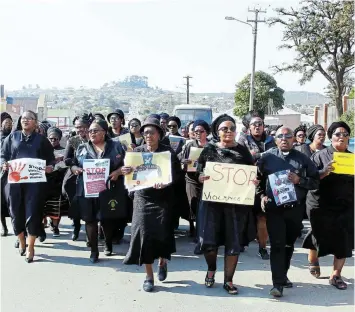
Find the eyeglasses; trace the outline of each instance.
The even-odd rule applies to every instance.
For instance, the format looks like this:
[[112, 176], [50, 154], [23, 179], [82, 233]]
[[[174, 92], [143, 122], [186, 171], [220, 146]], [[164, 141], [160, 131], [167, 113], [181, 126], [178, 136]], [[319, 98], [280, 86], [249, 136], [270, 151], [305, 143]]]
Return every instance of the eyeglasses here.
[[32, 117], [31, 117], [21, 117], [21, 120], [24, 121], [32, 121], [36, 119]]
[[60, 140], [57, 138], [49, 138], [50, 141], [54, 141], [55, 142]]
[[345, 132], [336, 132], [338, 133], [333, 133], [333, 135], [339, 138], [342, 137], [347, 138], [349, 135], [349, 133]]
[[289, 139], [293, 138], [293, 135], [291, 134], [280, 134], [275, 137], [278, 139]]
[[155, 131], [145, 131], [144, 133], [143, 131], [143, 136], [146, 137], [149, 135], [152, 136], [156, 135], [158, 133]]
[[228, 127], [222, 127], [219, 129], [217, 130], [219, 131], [223, 131], [221, 132], [227, 133], [228, 131], [235, 132], [236, 130], [236, 126], [231, 126], [230, 128]]
[[168, 125], [167, 128], [171, 129], [179, 127], [176, 125]]
[[193, 132], [196, 134], [201, 134], [207, 132], [203, 130], [197, 130]]
[[139, 127], [139, 125], [137, 124], [131, 124], [130, 127], [133, 128]]
[[96, 133], [100, 132], [105, 130], [91, 129], [87, 132], [89, 132], [89, 134], [98, 134]]
[[306, 136], [304, 134], [300, 134], [296, 136], [299, 138], [304, 138]]
[[259, 127], [264, 125], [264, 123], [260, 121], [258, 122], [256, 122], [249, 124], [252, 125], [255, 127]]

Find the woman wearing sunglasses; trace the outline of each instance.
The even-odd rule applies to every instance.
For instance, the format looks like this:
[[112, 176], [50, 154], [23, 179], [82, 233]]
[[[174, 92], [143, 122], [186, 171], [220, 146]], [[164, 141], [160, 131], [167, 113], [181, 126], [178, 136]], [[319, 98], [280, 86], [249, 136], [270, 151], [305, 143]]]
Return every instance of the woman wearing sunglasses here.
[[311, 225], [311, 230], [307, 235], [303, 243], [303, 247], [311, 250], [309, 262], [310, 267], [318, 270], [311, 271], [311, 274], [318, 278], [320, 274], [319, 258], [329, 255], [334, 255], [333, 269], [330, 278], [329, 283], [338, 289], [343, 290], [347, 288], [347, 284], [342, 279], [341, 274], [346, 258], [351, 258], [354, 247], [354, 175], [338, 174], [334, 173], [333, 160], [334, 152], [343, 153], [351, 153], [348, 149], [350, 134], [350, 127], [344, 122], [334, 122], [329, 127], [327, 132], [328, 138], [332, 141], [330, 146], [314, 154], [311, 159], [318, 168], [321, 180], [319, 189], [308, 193], [307, 200], [307, 211]]
[[[323, 126], [317, 124], [312, 126], [306, 131], [306, 133], [305, 137], [311, 142], [308, 144], [295, 144], [294, 148], [309, 157], [311, 157], [314, 153], [319, 151], [325, 148], [324, 143], [326, 134], [324, 129]], [[301, 131], [298, 131], [299, 135], [303, 136], [302, 135]]]
[[294, 146], [300, 146], [304, 144], [305, 144], [307, 138], [306, 135], [307, 128], [305, 126], [301, 125], [295, 129], [294, 132], [295, 141]]
[[59, 237], [60, 235], [59, 226], [60, 220], [62, 216], [67, 215], [69, 203], [67, 199], [62, 197], [62, 186], [67, 169], [67, 166], [59, 166], [59, 164], [64, 158], [64, 152], [65, 148], [60, 145], [60, 143], [62, 136], [62, 131], [55, 127], [50, 127], [47, 131], [48, 139], [53, 147], [57, 165], [55, 166], [55, 170], [51, 173], [47, 175], [47, 181], [46, 202], [44, 208], [44, 213], [45, 217], [50, 217], [50, 228], [53, 233], [53, 237]]
[[114, 183], [116, 188], [124, 188], [123, 175], [130, 172], [123, 164], [125, 153], [120, 142], [114, 141], [108, 137], [108, 124], [103, 119], [96, 119], [90, 126], [88, 131], [89, 135], [89, 142], [80, 145], [75, 156], [74, 165], [70, 169], [77, 177], [76, 194], [74, 199], [72, 205], [79, 215], [76, 217], [85, 221], [86, 232], [91, 249], [90, 260], [93, 263], [98, 262], [99, 255], [98, 244], [98, 224], [99, 218], [105, 237], [105, 243], [104, 254], [109, 257], [112, 253], [112, 241], [115, 227], [117, 224], [117, 219], [102, 219], [100, 216], [100, 208], [98, 198], [86, 198], [84, 193], [83, 168], [84, 160], [91, 159], [110, 159], [110, 177], [111, 188]]
[[[186, 191], [189, 203], [190, 209], [190, 237], [195, 237], [196, 235], [195, 231], [194, 220], [196, 221], [197, 211], [201, 196], [202, 190], [202, 184], [198, 181], [199, 174], [195, 172], [187, 172], [185, 176], [186, 184]], [[210, 133], [210, 127], [206, 121], [200, 120], [196, 120], [192, 125], [193, 132], [195, 138], [184, 146], [183, 150], [179, 156], [183, 165], [186, 171], [188, 165], [191, 164], [191, 160], [189, 158], [190, 152], [192, 147], [197, 148], [204, 148], [208, 142], [207, 137]]]
[[144, 138], [140, 132], [141, 124], [140, 120], [136, 118], [134, 118], [129, 121], [128, 126], [129, 129], [131, 134], [134, 136], [134, 142], [135, 146], [140, 146], [144, 144]]
[[[224, 281], [223, 288], [230, 294], [235, 296], [238, 292], [237, 287], [233, 285], [233, 278], [241, 249], [239, 236], [243, 231], [243, 224], [245, 224], [246, 211], [250, 210], [245, 207], [246, 206], [224, 203], [210, 202], [202, 200], [198, 214], [198, 243], [195, 250], [195, 254], [204, 254], [208, 269], [205, 279], [205, 286], [209, 288], [213, 286], [215, 282], [215, 276], [217, 265], [217, 256], [219, 246], [225, 245], [224, 262]], [[212, 133], [214, 138], [217, 142], [212, 142], [206, 145], [199, 158], [198, 162], [199, 182], [203, 183], [211, 177], [204, 176], [203, 172], [207, 161], [210, 162], [229, 163], [245, 165], [253, 165], [254, 163], [252, 156], [246, 147], [236, 143], [235, 139], [236, 135], [236, 128], [235, 119], [225, 114], [218, 117], [212, 124]]]
[[[274, 137], [266, 135], [264, 128], [263, 114], [255, 111], [250, 111], [242, 120], [244, 126], [248, 127], [249, 135], [240, 135], [238, 142], [240, 144], [247, 147], [252, 155], [255, 163], [260, 159], [262, 153], [276, 146]], [[248, 215], [248, 220], [252, 219], [256, 219], [256, 235], [259, 245], [259, 250], [258, 255], [264, 260], [269, 260], [269, 255], [266, 246], [268, 238], [266, 223], [266, 216], [261, 207], [261, 201], [257, 197], [253, 209], [253, 211]], [[242, 245], [247, 246], [251, 240], [255, 239], [255, 235], [251, 235], [252, 231], [250, 231], [250, 236], [246, 235]]]

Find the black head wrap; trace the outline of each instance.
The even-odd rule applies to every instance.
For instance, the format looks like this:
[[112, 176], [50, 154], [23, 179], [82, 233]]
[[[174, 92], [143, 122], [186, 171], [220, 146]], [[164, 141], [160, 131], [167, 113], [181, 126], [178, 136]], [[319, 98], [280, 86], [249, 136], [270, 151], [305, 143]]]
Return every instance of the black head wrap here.
[[251, 122], [252, 118], [257, 117], [262, 118], [260, 119], [264, 120], [264, 112], [258, 111], [250, 111], [243, 117], [242, 121], [243, 125], [247, 128], [249, 128], [250, 122]]
[[202, 120], [196, 120], [193, 124], [194, 131], [197, 126], [202, 126], [208, 134], [210, 133], [211, 129], [209, 125], [206, 121]]
[[179, 129], [180, 127], [181, 129], [181, 122], [180, 118], [179, 118], [176, 116], [171, 116], [167, 119], [167, 123], [169, 123], [171, 121], [175, 121], [177, 124]]
[[333, 134], [337, 128], [345, 128], [348, 133], [351, 134], [351, 130], [348, 124], [342, 121], [336, 121], [338, 122], [333, 122], [329, 127], [327, 133], [328, 138], [331, 139]]
[[307, 139], [311, 141], [312, 142], [313, 142], [315, 135], [319, 130], [325, 131], [323, 127], [324, 126], [322, 126], [318, 124], [314, 125], [312, 125], [306, 132]]
[[294, 135], [295, 138], [296, 136], [296, 134], [300, 131], [304, 132], [306, 134], [307, 129], [306, 126], [302, 125], [301, 125], [296, 128], [295, 129], [293, 133]]
[[47, 130], [47, 134], [49, 138], [51, 134], [55, 134], [58, 138], [60, 141], [62, 137], [62, 132], [59, 128], [55, 127], [51, 127]]
[[234, 123], [235, 125], [235, 119], [232, 117], [226, 114], [224, 114], [219, 116], [212, 122], [211, 129], [213, 137], [218, 140], [219, 138], [218, 131], [219, 127], [222, 123], [226, 121], [230, 121]]
[[38, 126], [42, 131], [43, 129], [44, 134], [43, 135], [47, 137], [48, 135], [48, 130], [51, 126], [51, 124], [46, 121], [43, 121], [39, 123]]
[[146, 118], [149, 119], [147, 118], [152, 118], [156, 119], [160, 121], [161, 117], [159, 114], [151, 114]]
[[170, 117], [169, 114], [165, 113], [161, 113], [160, 115], [160, 119], [165, 119], [166, 120]]
[[5, 119], [10, 119], [12, 122], [12, 117], [6, 112], [2, 112], [1, 115], [1, 125], [2, 123]]
[[134, 118], [130, 120], [128, 124], [128, 128], [130, 128], [132, 122], [134, 121], [138, 123], [140, 127], [141, 125], [141, 121], [139, 119], [135, 118]]
[[103, 120], [105, 120], [105, 118], [103, 114], [99, 113], [95, 113], [94, 115], [93, 113], [93, 117], [96, 119], [99, 118]]

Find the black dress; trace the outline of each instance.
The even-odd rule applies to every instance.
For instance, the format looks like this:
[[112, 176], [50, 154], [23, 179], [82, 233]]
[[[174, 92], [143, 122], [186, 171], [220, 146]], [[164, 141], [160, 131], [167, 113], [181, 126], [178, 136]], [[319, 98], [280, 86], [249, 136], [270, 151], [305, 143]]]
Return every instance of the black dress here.
[[[1, 218], [10, 217], [9, 212], [8, 204], [7, 199], [5, 195], [5, 186], [7, 183], [8, 174], [7, 171], [5, 172], [2, 171], [2, 168], [0, 168], [1, 172]], [[0, 131], [0, 136], [1, 144], [2, 146], [3, 142], [5, 139], [10, 133], [11, 132], [8, 132]]]
[[[195, 249], [195, 254], [201, 254], [205, 252], [217, 250], [219, 246], [225, 245], [225, 255], [230, 256], [235, 255], [239, 255], [241, 248], [241, 236], [243, 235], [246, 222], [245, 218], [252, 207], [248, 206], [204, 201], [202, 200], [199, 208], [198, 217], [198, 237], [199, 241]], [[246, 165], [253, 165], [253, 159], [249, 151], [246, 147], [239, 144], [231, 148], [219, 148], [216, 143], [208, 143], [202, 152], [198, 161], [198, 171], [202, 173], [207, 162], [213, 162], [228, 163]]]
[[[354, 247], [354, 176], [350, 175], [338, 174], [331, 173], [320, 181], [320, 186], [318, 190], [310, 191], [307, 196], [307, 212], [311, 225], [311, 230], [304, 239], [303, 248], [318, 250], [318, 257], [322, 257], [331, 254], [340, 259], [348, 257], [352, 257], [352, 250]], [[314, 154], [312, 159], [321, 174], [326, 165], [333, 159], [334, 148], [331, 146]]]
[[[160, 144], [156, 152], [162, 152], [169, 151], [171, 154], [172, 176], [172, 184], [163, 189], [158, 189], [150, 188], [141, 190], [134, 192], [133, 209], [133, 215], [131, 229], [131, 238], [129, 250], [124, 260], [124, 264], [134, 264], [139, 265], [148, 264], [152, 264], [154, 260], [160, 258], [171, 259], [171, 254], [176, 251], [174, 233], [172, 223], [174, 195], [174, 183], [179, 172], [180, 168], [180, 163], [174, 151], [168, 146]], [[146, 145], [134, 149], [135, 152], [149, 152]]]

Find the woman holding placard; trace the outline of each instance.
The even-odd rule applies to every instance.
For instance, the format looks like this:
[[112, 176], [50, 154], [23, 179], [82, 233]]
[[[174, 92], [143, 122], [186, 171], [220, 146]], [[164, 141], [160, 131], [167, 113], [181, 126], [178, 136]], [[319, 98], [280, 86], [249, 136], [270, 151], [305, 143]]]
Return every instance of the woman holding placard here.
[[[34, 257], [34, 244], [37, 236], [42, 234], [41, 227], [41, 223], [43, 215], [43, 206], [44, 202], [43, 189], [44, 186], [42, 182], [30, 183], [31, 173], [26, 176], [22, 177], [21, 173], [25, 168], [29, 171], [26, 161], [19, 161], [20, 166], [14, 168], [10, 167], [9, 161], [32, 158], [45, 161], [46, 167], [40, 170], [51, 174], [55, 161], [53, 148], [48, 140], [43, 136], [36, 132], [38, 124], [37, 114], [31, 111], [25, 111], [20, 118], [21, 130], [15, 131], [8, 136], [4, 141], [1, 148], [1, 163], [4, 171], [11, 169], [9, 176], [9, 182], [12, 175], [12, 183], [7, 183], [6, 189], [14, 232], [19, 241], [19, 252], [21, 256], [26, 255], [26, 241], [24, 232], [27, 230], [28, 236], [27, 240], [28, 244], [28, 248], [26, 258], [26, 262], [31, 263]], [[33, 172], [39, 169], [37, 167], [30, 170]]]
[[332, 254], [334, 257], [333, 270], [330, 278], [329, 283], [338, 289], [343, 290], [347, 288], [347, 284], [341, 279], [341, 272], [347, 258], [351, 258], [354, 245], [354, 174], [338, 174], [335, 167], [334, 157], [335, 153], [346, 155], [352, 153], [347, 149], [350, 136], [350, 127], [344, 122], [333, 122], [328, 129], [327, 134], [331, 142], [330, 146], [314, 154], [311, 159], [318, 168], [321, 180], [319, 189], [314, 191], [310, 191], [307, 196], [307, 211], [311, 225], [311, 230], [304, 239], [303, 247], [309, 249], [314, 250], [313, 257], [310, 261], [310, 265], [318, 268], [318, 278], [320, 275], [319, 262], [318, 258]]
[[[163, 282], [167, 277], [167, 260], [171, 260], [171, 254], [175, 252], [175, 242], [172, 224], [174, 197], [174, 190], [172, 185], [164, 185], [157, 183], [153, 187], [135, 191], [133, 205], [133, 216], [132, 220], [130, 248], [124, 260], [124, 263], [130, 265], [134, 264], [139, 265], [145, 265], [146, 277], [143, 286], [144, 291], [151, 292], [154, 288], [154, 278], [152, 265], [156, 259], [159, 259], [158, 268], [158, 279]], [[145, 139], [146, 144], [135, 149], [134, 152], [147, 153], [171, 152], [171, 171], [173, 184], [183, 176], [179, 161], [175, 153], [170, 146], [161, 144], [161, 140], [165, 135], [164, 131], [160, 125], [159, 120], [154, 118], [147, 118], [140, 129]]]
[[[238, 294], [238, 289], [233, 284], [233, 278], [238, 261], [238, 257], [241, 250], [240, 240], [239, 237], [242, 232], [246, 214], [251, 208], [247, 206], [227, 203], [223, 203], [211, 202], [202, 200], [199, 210], [198, 217], [198, 237], [199, 241], [195, 250], [196, 254], [204, 254], [208, 268], [205, 280], [205, 287], [212, 287], [215, 282], [215, 277], [218, 247], [223, 245], [225, 246], [224, 269], [224, 288], [229, 294], [234, 295]], [[211, 126], [214, 139], [218, 142], [213, 142], [206, 145], [199, 158], [198, 163], [199, 181], [203, 183], [210, 178], [203, 173], [207, 162], [212, 162], [247, 165], [254, 165], [253, 159], [248, 148], [235, 142], [236, 132], [236, 127], [235, 120], [229, 115], [223, 114], [216, 119]]]
[[[105, 248], [104, 253], [109, 257], [112, 253], [112, 240], [117, 219], [103, 218], [98, 195], [95, 193], [100, 193], [106, 189], [105, 185], [107, 172], [106, 167], [101, 167], [94, 164], [92, 169], [87, 169], [86, 176], [88, 180], [84, 181], [83, 169], [86, 163], [100, 159], [103, 163], [109, 160], [109, 178], [111, 186], [121, 193], [124, 189], [123, 178], [122, 176], [127, 173], [123, 165], [123, 161], [125, 153], [121, 144], [110, 139], [107, 134], [108, 130], [108, 125], [105, 120], [97, 119], [90, 126], [89, 131], [89, 142], [80, 145], [75, 156], [75, 165], [71, 167], [71, 171], [78, 176], [75, 196], [72, 204], [79, 213], [81, 219], [86, 222], [86, 232], [91, 249], [90, 260], [93, 263], [98, 262], [99, 255], [98, 244], [98, 222], [100, 219], [105, 237]], [[99, 183], [94, 183], [95, 176], [104, 181]], [[125, 201], [124, 195], [118, 202], [121, 203]], [[121, 209], [126, 209], [126, 207], [118, 207]], [[89, 195], [89, 188], [92, 193]]]
[[189, 203], [190, 209], [190, 237], [195, 237], [196, 236], [194, 224], [194, 220], [196, 220], [197, 211], [201, 196], [202, 186], [198, 179], [199, 175], [196, 171], [197, 169], [197, 161], [199, 156], [202, 151], [203, 147], [208, 143], [207, 137], [210, 133], [210, 127], [206, 121], [200, 120], [196, 120], [192, 125], [192, 133], [194, 131], [195, 139], [185, 145], [182, 152], [179, 156], [186, 172], [185, 178], [186, 182], [186, 191]]

